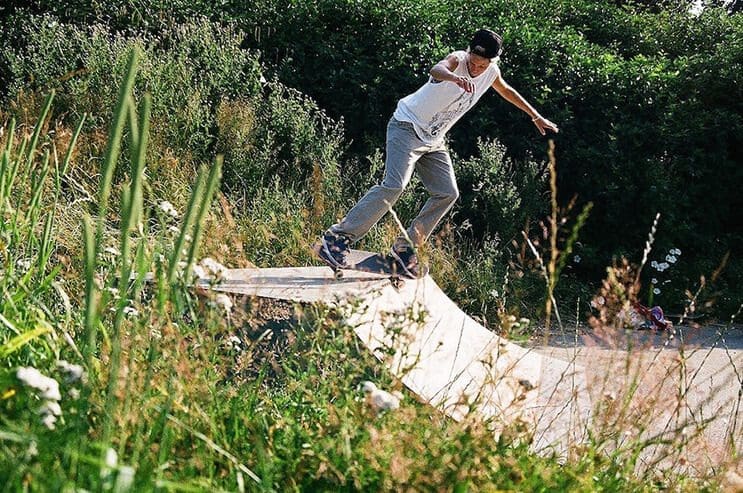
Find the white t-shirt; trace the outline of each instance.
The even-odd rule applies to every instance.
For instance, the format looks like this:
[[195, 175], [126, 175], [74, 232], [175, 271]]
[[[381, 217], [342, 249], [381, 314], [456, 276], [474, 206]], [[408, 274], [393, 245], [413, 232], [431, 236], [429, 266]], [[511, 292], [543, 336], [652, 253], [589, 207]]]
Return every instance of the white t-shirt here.
[[466, 61], [467, 52], [463, 51], [456, 51], [452, 53], [458, 59], [458, 65], [454, 71], [456, 75], [467, 77], [474, 83], [474, 91], [469, 94], [454, 83], [447, 81], [438, 81], [430, 77], [428, 82], [415, 92], [399, 100], [398, 104], [393, 116], [396, 120], [412, 123], [419, 138], [428, 145], [440, 143], [448, 131], [480, 98], [500, 75], [500, 71], [495, 62], [491, 63], [480, 75], [474, 78], [470, 76]]

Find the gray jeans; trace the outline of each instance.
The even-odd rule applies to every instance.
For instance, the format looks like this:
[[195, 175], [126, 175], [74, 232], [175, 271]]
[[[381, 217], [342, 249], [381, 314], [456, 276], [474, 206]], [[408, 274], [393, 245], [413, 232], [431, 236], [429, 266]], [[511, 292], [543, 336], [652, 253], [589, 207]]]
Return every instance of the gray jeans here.
[[[407, 233], [415, 246], [420, 246], [426, 241], [443, 216], [447, 213], [459, 196], [451, 158], [444, 144], [433, 146], [426, 144], [419, 139], [411, 123], [399, 121], [392, 118], [387, 125], [385, 173], [382, 183], [371, 188], [338, 224], [331, 226], [331, 231], [346, 235], [353, 241], [357, 241], [366, 234], [373, 225], [377, 223], [399, 198], [412, 177], [414, 169], [418, 171], [421, 181], [431, 196], [408, 228]], [[398, 241], [402, 241], [402, 234]]]

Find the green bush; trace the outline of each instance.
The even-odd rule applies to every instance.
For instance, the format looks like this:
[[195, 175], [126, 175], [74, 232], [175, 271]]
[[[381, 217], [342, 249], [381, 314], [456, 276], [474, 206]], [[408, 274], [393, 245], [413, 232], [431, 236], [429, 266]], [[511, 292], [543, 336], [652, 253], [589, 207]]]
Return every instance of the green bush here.
[[10, 83], [6, 97], [12, 98], [28, 90], [46, 91], [59, 88], [60, 96], [56, 108], [59, 113], [81, 114], [86, 113], [102, 118], [98, 109], [112, 106], [116, 96], [116, 88], [110, 81], [122, 76], [124, 55], [134, 46], [140, 47], [146, 54], [135, 92], [139, 94], [148, 91], [154, 99], [153, 116], [154, 139], [163, 146], [192, 155], [199, 160], [208, 159], [213, 151], [215, 118], [214, 109], [223, 97], [249, 96], [254, 97], [260, 93], [260, 69], [255, 57], [239, 48], [241, 35], [232, 28], [213, 25], [201, 18], [170, 29], [157, 38], [133, 37], [111, 33], [106, 26], [99, 24], [81, 27], [59, 23], [52, 15], [29, 17], [20, 29], [26, 43], [3, 50], [3, 57], [10, 73]]

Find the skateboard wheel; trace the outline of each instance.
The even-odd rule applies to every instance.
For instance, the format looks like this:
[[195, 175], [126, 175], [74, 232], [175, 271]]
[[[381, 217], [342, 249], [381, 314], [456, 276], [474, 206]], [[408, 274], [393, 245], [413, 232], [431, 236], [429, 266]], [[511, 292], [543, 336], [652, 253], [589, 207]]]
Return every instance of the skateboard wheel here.
[[342, 270], [336, 270], [335, 269], [334, 274], [335, 279], [339, 279], [343, 278], [344, 274]]
[[392, 287], [398, 290], [404, 287], [405, 282], [401, 279], [396, 277], [394, 277], [390, 279]]

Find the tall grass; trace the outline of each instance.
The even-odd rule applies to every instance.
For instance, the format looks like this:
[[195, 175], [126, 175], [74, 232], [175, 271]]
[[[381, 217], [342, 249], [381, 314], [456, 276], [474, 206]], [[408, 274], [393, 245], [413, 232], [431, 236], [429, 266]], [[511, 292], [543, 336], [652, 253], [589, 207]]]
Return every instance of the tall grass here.
[[[578, 449], [569, 461], [532, 455], [525, 441], [494, 440], [489, 424], [473, 417], [457, 424], [408, 397], [399, 412], [375, 417], [361, 397], [357, 384], [369, 379], [388, 389], [401, 385], [359, 346], [353, 332], [336, 313], [323, 306], [303, 306], [234, 297], [236, 308], [226, 315], [227, 305], [209, 292], [191, 288], [193, 265], [199, 262], [201, 245], [236, 232], [217, 224], [220, 212], [211, 207], [221, 174], [220, 158], [196, 175], [184, 210], [172, 215], [158, 202], [169, 197], [147, 197], [148, 146], [152, 141], [149, 95], [135, 100], [134, 88], [140, 54], [135, 51], [129, 56], [100, 165], [98, 189], [81, 218], [71, 273], [82, 279], [78, 295], [65, 278], [59, 218], [74, 180], [73, 150], [87, 120], [78, 123], [61, 162], [52, 141], [43, 139], [54, 99], [48, 97], [33, 131], [7, 126], [0, 170], [0, 414], [0, 476], [5, 490], [94, 491], [211, 491], [452, 489], [458, 491], [502, 489], [572, 491], [643, 491], [657, 486], [634, 476], [635, 463], [622, 453], [606, 454], [598, 440]], [[259, 190], [235, 220], [251, 257], [275, 265], [300, 257], [311, 230], [324, 219], [321, 214], [296, 213], [312, 194], [272, 186]], [[59, 381], [61, 414], [50, 429], [36, 412], [46, 399], [17, 379], [17, 368], [32, 366]], [[60, 364], [62, 360], [83, 366], [86, 377], [75, 381]], [[693, 489], [707, 484], [683, 479], [665, 485]]]

